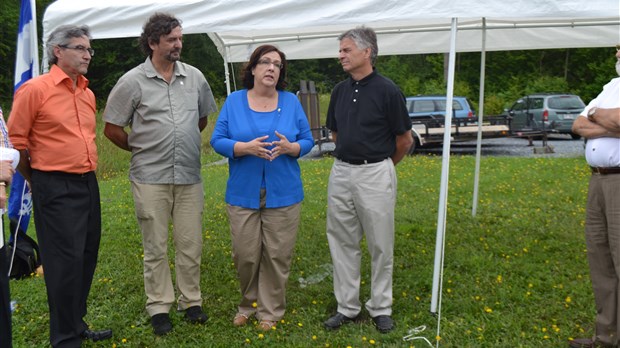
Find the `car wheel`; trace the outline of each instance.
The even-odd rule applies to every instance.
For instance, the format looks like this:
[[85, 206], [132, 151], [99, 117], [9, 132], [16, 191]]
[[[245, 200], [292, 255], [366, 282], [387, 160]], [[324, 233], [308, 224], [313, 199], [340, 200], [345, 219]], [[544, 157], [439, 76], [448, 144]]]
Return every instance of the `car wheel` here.
[[573, 140], [577, 140], [581, 138], [581, 136], [575, 133], [572, 133], [571, 131], [570, 135]]

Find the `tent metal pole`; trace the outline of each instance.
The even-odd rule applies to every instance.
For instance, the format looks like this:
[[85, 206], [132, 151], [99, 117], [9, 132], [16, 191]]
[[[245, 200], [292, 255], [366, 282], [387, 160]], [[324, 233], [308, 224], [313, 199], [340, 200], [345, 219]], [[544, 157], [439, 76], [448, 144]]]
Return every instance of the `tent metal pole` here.
[[225, 46], [223, 50], [227, 53], [223, 55], [225, 74], [225, 81], [227, 93], [227, 96], [231, 94], [230, 78], [230, 74], [228, 66], [229, 47]]
[[[456, 48], [457, 18], [452, 18], [452, 23], [448, 71], [446, 111], [442, 157], [442, 167], [438, 215], [437, 227], [434, 269], [431, 304], [431, 313], [438, 313], [437, 337], [440, 337], [441, 303], [441, 296], [445, 242], [446, 221], [449, 174], [452, 117], [455, 64]], [[439, 344], [439, 340], [437, 340], [437, 347]]]
[[478, 131], [477, 138], [475, 169], [474, 183], [472, 207], [472, 216], [475, 218], [477, 211], [480, 171], [481, 153], [482, 131], [482, 127], [484, 111], [485, 81], [486, 51], [486, 18], [482, 18], [482, 25], [483, 28], [482, 33], [481, 61], [480, 70], [480, 80], [479, 103]]

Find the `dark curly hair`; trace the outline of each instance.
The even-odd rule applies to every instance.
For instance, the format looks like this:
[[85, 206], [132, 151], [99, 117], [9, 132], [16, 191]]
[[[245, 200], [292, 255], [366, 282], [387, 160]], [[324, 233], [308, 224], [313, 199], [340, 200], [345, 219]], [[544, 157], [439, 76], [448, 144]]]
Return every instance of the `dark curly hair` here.
[[277, 90], [284, 90], [288, 84], [286, 80], [287, 63], [285, 54], [276, 47], [272, 45], [263, 45], [256, 48], [252, 54], [249, 61], [246, 64], [241, 72], [241, 78], [245, 89], [252, 89], [254, 86], [254, 78], [252, 71], [256, 66], [261, 57], [266, 54], [272, 52], [277, 52], [281, 58], [282, 66], [276, 87]]
[[143, 31], [139, 39], [139, 44], [143, 52], [149, 56], [151, 56], [153, 51], [150, 47], [149, 43], [159, 43], [160, 38], [161, 36], [170, 34], [173, 29], [177, 27], [181, 27], [181, 21], [176, 18], [172, 15], [165, 13], [161, 13], [157, 12], [150, 17], [143, 27]]

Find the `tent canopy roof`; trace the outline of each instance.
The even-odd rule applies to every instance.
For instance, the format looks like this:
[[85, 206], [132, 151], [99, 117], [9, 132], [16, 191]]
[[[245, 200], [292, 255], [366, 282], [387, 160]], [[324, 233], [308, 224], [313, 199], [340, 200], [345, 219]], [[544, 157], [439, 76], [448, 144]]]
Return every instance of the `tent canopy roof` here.
[[496, 1], [463, 0], [457, 2], [446, 0], [407, 1], [403, 0], [312, 0], [273, 0], [266, 2], [242, 0], [57, 0], [46, 9], [43, 20], [43, 39], [45, 43], [51, 31], [62, 24], [88, 24], [94, 39], [107, 38], [136, 37], [140, 35], [144, 22], [155, 12], [170, 12], [183, 21], [183, 33], [208, 33], [227, 62], [246, 61], [255, 47], [264, 43], [275, 44], [284, 51], [289, 59], [332, 58], [337, 55], [337, 36], [344, 31], [361, 24], [374, 28], [378, 35], [379, 53], [383, 55], [449, 52], [451, 18], [458, 18], [458, 33], [456, 51], [463, 52], [482, 50], [482, 28], [486, 28], [486, 47], [487, 51], [579, 47], [605, 47], [620, 43], [620, 3], [616, 0], [529, 0], [508, 2]]

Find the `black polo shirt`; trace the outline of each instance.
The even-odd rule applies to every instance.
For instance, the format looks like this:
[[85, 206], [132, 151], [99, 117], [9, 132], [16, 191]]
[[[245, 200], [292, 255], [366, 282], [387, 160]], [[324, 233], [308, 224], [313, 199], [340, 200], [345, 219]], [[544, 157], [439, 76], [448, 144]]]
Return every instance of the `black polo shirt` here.
[[341, 160], [347, 161], [380, 160], [391, 156], [396, 150], [396, 136], [411, 130], [411, 123], [406, 106], [405, 97], [397, 86], [392, 81], [374, 71], [360, 81], [355, 81], [350, 77], [336, 85], [331, 96], [326, 123], [327, 128], [337, 133], [337, 141], [334, 155]]

